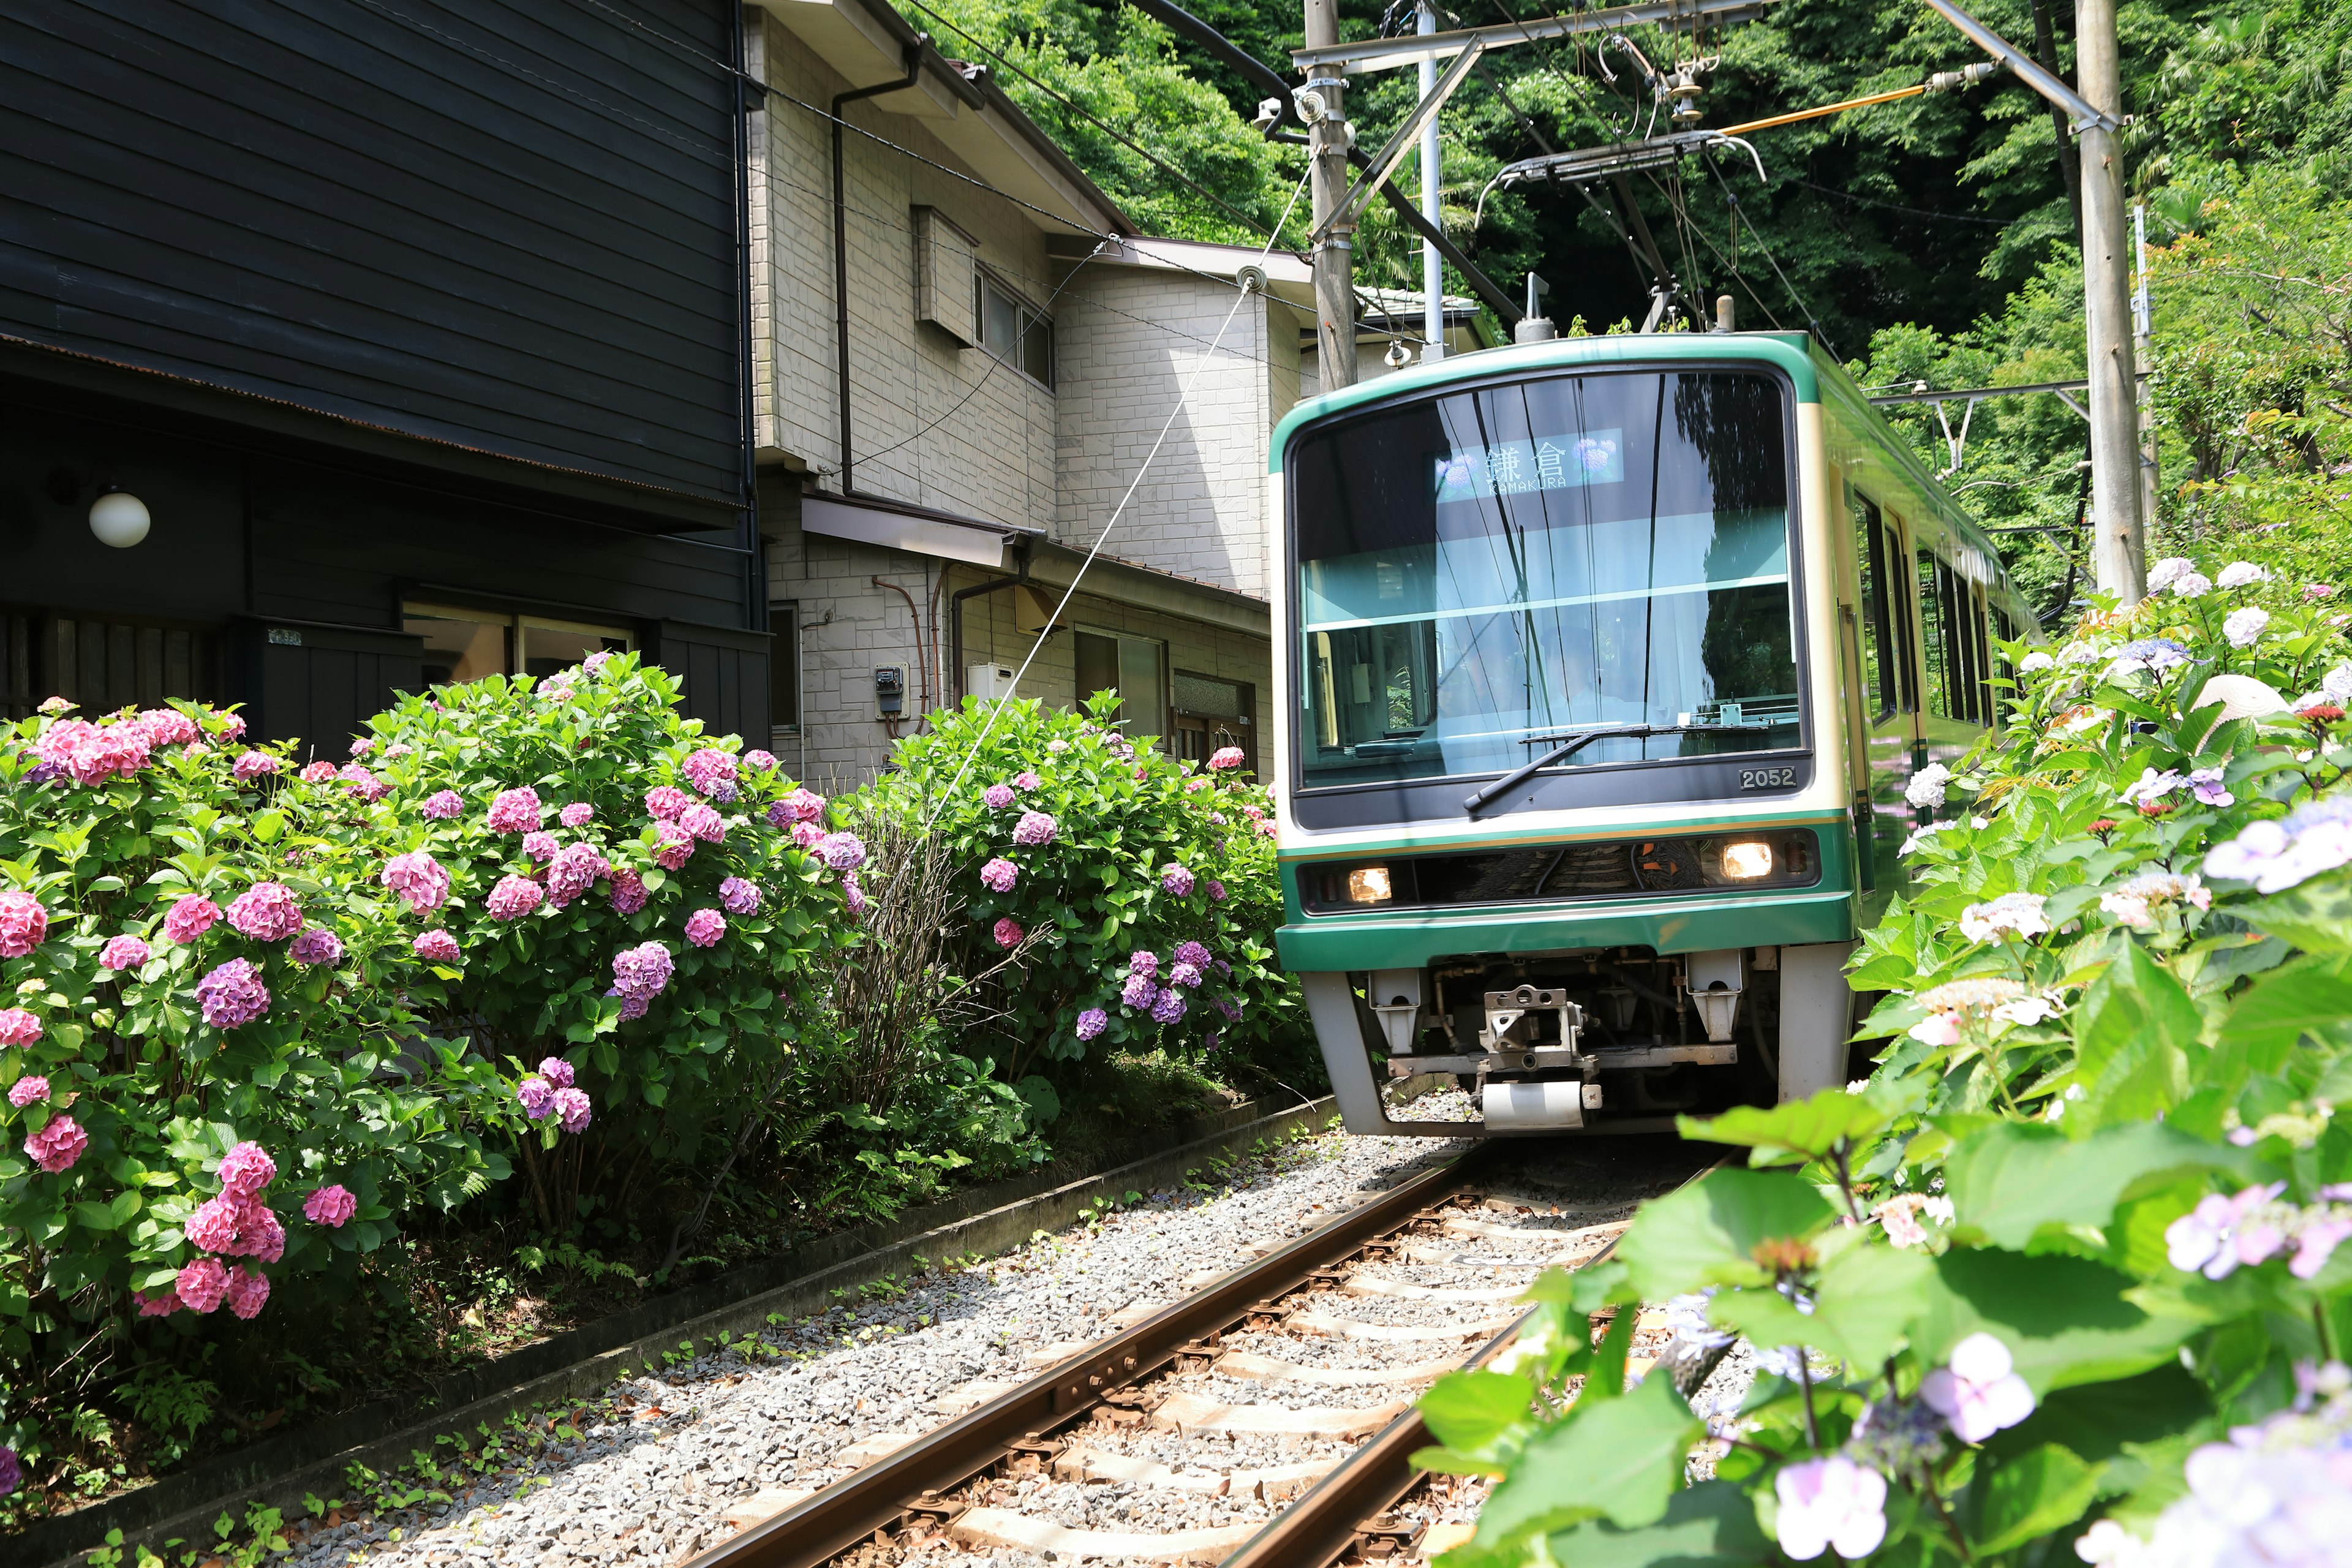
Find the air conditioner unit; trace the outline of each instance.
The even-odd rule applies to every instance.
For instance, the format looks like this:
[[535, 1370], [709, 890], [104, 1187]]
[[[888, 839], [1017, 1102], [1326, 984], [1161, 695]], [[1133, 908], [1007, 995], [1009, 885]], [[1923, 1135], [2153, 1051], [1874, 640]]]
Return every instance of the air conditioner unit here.
[[1015, 672], [1011, 666], [989, 664], [969, 666], [967, 672], [966, 690], [971, 696], [984, 700], [999, 700], [1013, 694]]

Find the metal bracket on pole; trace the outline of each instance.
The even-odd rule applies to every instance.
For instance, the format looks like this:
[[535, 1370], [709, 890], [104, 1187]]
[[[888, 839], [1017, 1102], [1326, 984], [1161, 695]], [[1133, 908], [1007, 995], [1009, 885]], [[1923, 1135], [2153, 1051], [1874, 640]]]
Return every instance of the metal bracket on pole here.
[[1349, 74], [1394, 68], [1429, 58], [1443, 58], [1471, 47], [1491, 47], [1590, 33], [1609, 33], [1643, 25], [1665, 25], [1706, 19], [1726, 23], [1761, 15], [1770, 0], [1643, 0], [1640, 3], [1519, 22], [1421, 35], [1417, 34], [1291, 49], [1293, 64], [1303, 72], [1331, 65]]
[[2122, 121], [2100, 110], [2028, 55], [2014, 47], [1949, 0], [1926, 0], [1928, 5], [1988, 53], [2007, 66], [2033, 89], [2073, 117], [2073, 129], [2078, 133], [2094, 126], [2112, 132], [2122, 129]]
[[1464, 47], [1430, 92], [1423, 97], [1363, 172], [1360, 174], [1338, 207], [1314, 232], [1318, 240], [1337, 226], [1349, 223], [1366, 195], [1386, 183], [1403, 155], [1418, 142], [1422, 127], [1433, 117], [1466, 78], [1483, 52], [1484, 43], [1474, 41]]

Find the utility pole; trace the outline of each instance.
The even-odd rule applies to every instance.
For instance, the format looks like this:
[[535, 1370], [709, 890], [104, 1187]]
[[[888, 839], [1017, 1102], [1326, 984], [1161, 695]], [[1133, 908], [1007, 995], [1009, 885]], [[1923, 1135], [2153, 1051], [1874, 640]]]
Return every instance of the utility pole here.
[[2141, 512], [2143, 531], [2158, 518], [2159, 475], [2155, 422], [2149, 382], [2145, 377], [2146, 367], [2152, 363], [2152, 309], [2147, 269], [2144, 206], [2136, 203], [2132, 208], [2136, 276], [2133, 298], [2135, 367], [2141, 376], [2137, 384], [2137, 417], [2140, 443]]
[[[1424, 292], [1424, 363], [1442, 359], [1445, 353], [1443, 259], [1433, 241], [1423, 240], [1423, 265]], [[1441, 146], [1438, 116], [1432, 114], [1423, 127], [1420, 151], [1422, 213], [1433, 227], [1442, 226]], [[1435, 89], [1438, 74], [1434, 57], [1418, 63], [1420, 95], [1426, 100]], [[1433, 0], [1422, 0], [1418, 7], [1417, 32], [1425, 36], [1438, 31], [1438, 20]]]
[[2142, 481], [2129, 253], [2121, 153], [2115, 130], [2122, 116], [2116, 0], [2077, 0], [2078, 90], [2104, 121], [2082, 126], [2078, 149], [2082, 180], [2088, 384], [2095, 526], [2093, 556], [2098, 588], [2126, 606], [2145, 596], [2145, 539], [2141, 506]]
[[[1317, 311], [1319, 389], [1325, 394], [1354, 384], [1358, 379], [1352, 270], [1352, 219], [1341, 219], [1324, 233], [1324, 226], [1339, 212], [1349, 188], [1348, 152], [1349, 134], [1344, 113], [1344, 78], [1339, 67], [1310, 69], [1306, 89], [1320, 100], [1320, 112], [1312, 113], [1308, 129], [1313, 222], [1318, 237], [1312, 256]], [[1304, 45], [1309, 48], [1339, 44], [1339, 0], [1304, 0]]]

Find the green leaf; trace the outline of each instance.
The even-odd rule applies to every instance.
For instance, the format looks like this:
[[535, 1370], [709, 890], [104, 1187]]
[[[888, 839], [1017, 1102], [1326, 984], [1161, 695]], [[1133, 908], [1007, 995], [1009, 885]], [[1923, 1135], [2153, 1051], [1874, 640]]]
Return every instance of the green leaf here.
[[1984, 1479], [1975, 1545], [1979, 1554], [2007, 1551], [2057, 1530], [2081, 1517], [2097, 1491], [2098, 1472], [2069, 1450], [2056, 1444], [2044, 1444], [1993, 1468]]
[[2092, 1464], [2117, 1458], [2129, 1444], [2175, 1436], [2196, 1429], [2213, 1414], [2212, 1401], [2206, 1388], [2174, 1359], [2131, 1378], [2078, 1385], [2052, 1392], [2026, 1424], [1996, 1436], [1988, 1446], [1997, 1451], [2048, 1441], [2060, 1443]]
[[1885, 1125], [1888, 1118], [1864, 1096], [1845, 1093], [1843, 1089], [1826, 1089], [1805, 1100], [1790, 1101], [1770, 1108], [1741, 1107], [1708, 1120], [1678, 1117], [1677, 1127], [1685, 1138], [1753, 1147], [1760, 1153], [1781, 1151], [1811, 1159], [1833, 1153], [1840, 1143], [1860, 1143]]
[[1927, 1363], [1941, 1363], [1958, 1341], [1978, 1331], [1990, 1332], [2011, 1351], [2016, 1371], [2038, 1394], [2057, 1389], [2129, 1377], [2170, 1360], [2198, 1325], [2187, 1317], [2153, 1316], [2124, 1296], [2135, 1285], [2130, 1277], [2087, 1258], [2059, 1254], [2030, 1255], [1990, 1249], [1956, 1248], [1937, 1259], [1925, 1311], [1913, 1332], [1914, 1348]]
[[1955, 1205], [1956, 1226], [1963, 1236], [1975, 1235], [1995, 1247], [2021, 1250], [2043, 1225], [2106, 1226], [2119, 1201], [2156, 1188], [2181, 1171], [2206, 1168], [2235, 1169], [2245, 1163], [2240, 1151], [2198, 1140], [2162, 1124], [2143, 1122], [2105, 1128], [2086, 1139], [2071, 1140], [2055, 1126], [2003, 1121], [1983, 1129], [1961, 1141], [1947, 1163], [1947, 1186]]
[[2312, 879], [2238, 909], [2248, 922], [2307, 952], [2352, 953], [2352, 882], [2334, 876]]
[[1926, 1310], [1934, 1266], [1922, 1253], [1868, 1245], [1851, 1247], [1825, 1263], [1818, 1273], [1814, 1311], [1802, 1314], [1775, 1289], [1752, 1289], [1718, 1295], [1709, 1305], [1709, 1321], [1744, 1332], [1760, 1345], [1807, 1345], [1863, 1369], [1875, 1368], [1900, 1346], [1912, 1321]]
[[1710, 1284], [1757, 1285], [1769, 1283], [1772, 1276], [1752, 1259], [1756, 1246], [1768, 1239], [1809, 1237], [1831, 1222], [1834, 1211], [1818, 1191], [1791, 1173], [1733, 1168], [1717, 1170], [1698, 1183], [1646, 1204], [1620, 1244], [1618, 1254], [1628, 1265], [1633, 1283], [1643, 1297], [1656, 1301]]
[[2089, 988], [2076, 1037], [2078, 1082], [2085, 1093], [2067, 1112], [2090, 1126], [2156, 1118], [2178, 1104], [2188, 1089], [2188, 1047], [2199, 1042], [2202, 1022], [2195, 1004], [2177, 980], [2135, 942], [2126, 940], [2121, 953]]
[[2283, 1061], [2307, 1035], [2339, 1045], [2352, 1040], [2352, 977], [2343, 961], [2308, 961], [2274, 972], [2252, 986], [2238, 999], [2220, 1027], [2222, 1043], [2242, 1048], [2257, 1060], [2272, 1066]]
[[1674, 1495], [1681, 1489], [1686, 1456], [1705, 1429], [1665, 1376], [1647, 1378], [1622, 1398], [1574, 1405], [1565, 1419], [1528, 1443], [1510, 1475], [1496, 1486], [1481, 1512], [1476, 1542], [1492, 1545], [1600, 1517], [1626, 1528], [1652, 1524], [1664, 1517]]
[[1776, 1547], [1758, 1525], [1753, 1503], [1738, 1485], [1728, 1481], [1710, 1480], [1674, 1494], [1663, 1517], [1653, 1524], [1628, 1530], [1598, 1519], [1551, 1535], [1547, 1542], [1552, 1562], [1580, 1568], [1698, 1568], [1702, 1564], [1778, 1562]]
[[1423, 1422], [1443, 1445], [1458, 1451], [1485, 1449], [1512, 1426], [1530, 1418], [1535, 1389], [1532, 1381], [1524, 1375], [1482, 1369], [1451, 1373], [1437, 1380], [1418, 1402]]

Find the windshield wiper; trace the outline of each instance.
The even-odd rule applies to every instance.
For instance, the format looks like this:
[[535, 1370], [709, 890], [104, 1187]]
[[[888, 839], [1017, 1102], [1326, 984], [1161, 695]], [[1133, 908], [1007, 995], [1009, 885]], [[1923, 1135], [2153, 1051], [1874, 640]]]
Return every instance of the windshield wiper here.
[[1725, 732], [1759, 728], [1753, 725], [1708, 723], [1665, 726], [1638, 725], [1596, 728], [1565, 738], [1555, 735], [1530, 738], [1531, 742], [1560, 741], [1553, 749], [1479, 789], [1462, 802], [1465, 814], [1473, 816], [1541, 770], [1558, 764], [1594, 741], [1614, 738], [1650, 738], [1677, 734]]

